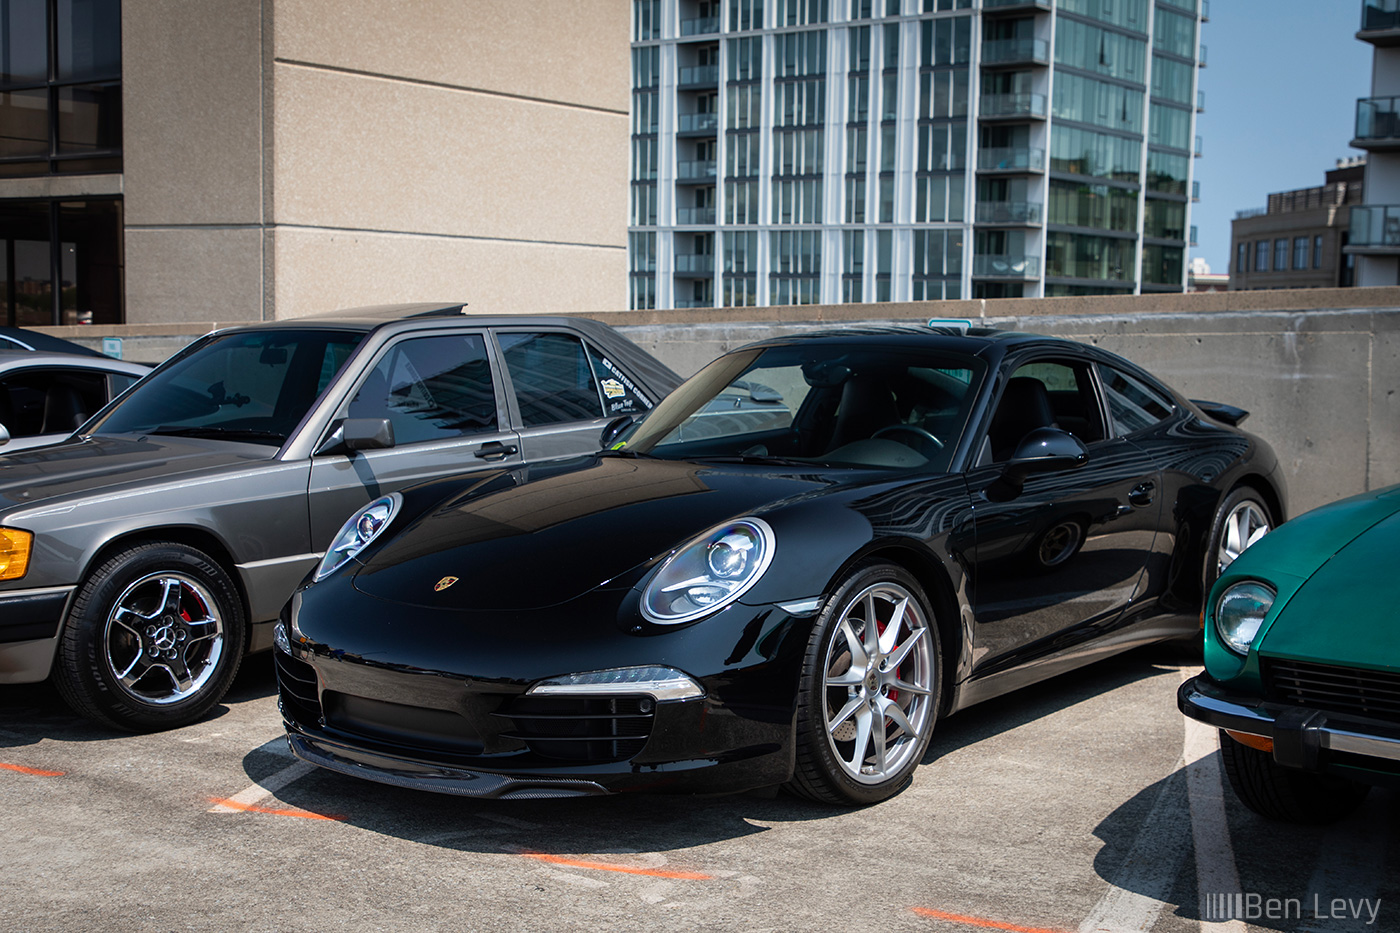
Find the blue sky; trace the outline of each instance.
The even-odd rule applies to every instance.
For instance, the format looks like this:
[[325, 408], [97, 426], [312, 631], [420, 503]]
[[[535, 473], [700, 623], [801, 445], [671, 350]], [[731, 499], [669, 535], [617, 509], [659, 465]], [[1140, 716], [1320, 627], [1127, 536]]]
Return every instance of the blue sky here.
[[1363, 154], [1347, 145], [1354, 133], [1355, 100], [1369, 96], [1372, 46], [1354, 38], [1361, 19], [1362, 0], [1210, 0], [1210, 20], [1203, 26], [1201, 40], [1207, 47], [1207, 67], [1200, 72], [1199, 87], [1205, 91], [1205, 112], [1197, 118], [1204, 156], [1196, 161], [1196, 177], [1201, 183], [1201, 201], [1192, 207], [1192, 223], [1198, 227], [1198, 245], [1189, 255], [1203, 257], [1215, 272], [1229, 272], [1230, 222], [1237, 211], [1265, 206], [1268, 193], [1322, 185], [1324, 172], [1334, 167], [1337, 159]]

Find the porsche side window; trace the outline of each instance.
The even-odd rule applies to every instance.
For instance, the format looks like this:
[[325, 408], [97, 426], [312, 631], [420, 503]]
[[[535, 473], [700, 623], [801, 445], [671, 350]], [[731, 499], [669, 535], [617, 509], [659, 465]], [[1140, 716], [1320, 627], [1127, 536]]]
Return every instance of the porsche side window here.
[[1152, 426], [1168, 418], [1174, 411], [1174, 404], [1161, 394], [1138, 380], [1115, 369], [1100, 365], [1099, 370], [1115, 432], [1119, 435], [1126, 435]]
[[496, 429], [497, 419], [495, 393], [483, 336], [469, 335], [424, 337], [402, 341], [391, 348], [366, 378], [349, 405], [347, 415], [353, 418], [388, 418], [393, 427], [396, 445], [452, 438]]
[[514, 390], [523, 426], [530, 427], [585, 420], [601, 419], [605, 414], [600, 396], [603, 390], [595, 381], [594, 374], [581, 341], [571, 335], [553, 332], [533, 333], [506, 332], [497, 334]]
[[1002, 395], [989, 432], [992, 459], [997, 462], [1008, 460], [1023, 437], [1033, 429], [1041, 427], [1056, 427], [1073, 434], [1086, 444], [1102, 440], [1104, 435], [1087, 368], [1084, 364], [1046, 361], [1031, 363], [1018, 367], [1012, 374]]

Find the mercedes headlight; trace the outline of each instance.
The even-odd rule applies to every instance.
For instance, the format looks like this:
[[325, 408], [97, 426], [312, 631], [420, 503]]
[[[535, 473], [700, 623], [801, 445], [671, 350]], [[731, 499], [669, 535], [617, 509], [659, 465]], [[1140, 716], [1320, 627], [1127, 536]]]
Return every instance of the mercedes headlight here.
[[1226, 588], [1217, 601], [1215, 608], [1216, 631], [1225, 645], [1242, 656], [1247, 653], [1276, 597], [1275, 590], [1260, 582], [1248, 581], [1235, 584]]
[[717, 611], [736, 600], [759, 580], [771, 561], [775, 546], [774, 534], [768, 524], [758, 518], [747, 518], [718, 527], [692, 541], [677, 551], [665, 562], [644, 591], [641, 606], [643, 616], [654, 623], [675, 624], [687, 622]]
[[383, 532], [400, 509], [403, 497], [396, 492], [375, 500], [351, 516], [336, 535], [320, 563], [313, 579], [319, 581], [334, 572], [357, 555]]

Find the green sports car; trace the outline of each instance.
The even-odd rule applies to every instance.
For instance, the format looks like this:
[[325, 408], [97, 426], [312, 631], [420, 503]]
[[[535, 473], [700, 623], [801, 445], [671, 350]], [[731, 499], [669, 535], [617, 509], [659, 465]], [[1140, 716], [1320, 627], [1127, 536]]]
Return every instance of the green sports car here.
[[1182, 685], [1178, 705], [1187, 716], [1221, 728], [1222, 758], [1231, 786], [1246, 806], [1267, 818], [1317, 824], [1340, 819], [1358, 806], [1372, 785], [1400, 786], [1400, 650], [1396, 610], [1396, 556], [1400, 551], [1400, 485], [1333, 503], [1287, 523], [1253, 545], [1221, 574], [1207, 600], [1205, 612], [1205, 672]]

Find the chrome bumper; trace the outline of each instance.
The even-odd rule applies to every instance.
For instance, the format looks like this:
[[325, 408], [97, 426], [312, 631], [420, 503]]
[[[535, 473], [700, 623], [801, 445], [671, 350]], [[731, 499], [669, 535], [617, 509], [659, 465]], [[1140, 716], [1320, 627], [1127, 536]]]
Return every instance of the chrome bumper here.
[[1400, 762], [1400, 728], [1336, 713], [1274, 703], [1257, 698], [1232, 695], [1222, 690], [1203, 674], [1184, 683], [1178, 691], [1178, 708], [1186, 716], [1222, 729], [1267, 737], [1274, 741], [1274, 759], [1281, 765], [1316, 771], [1319, 766], [1319, 753], [1324, 750]]

